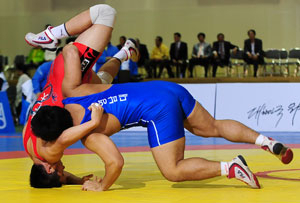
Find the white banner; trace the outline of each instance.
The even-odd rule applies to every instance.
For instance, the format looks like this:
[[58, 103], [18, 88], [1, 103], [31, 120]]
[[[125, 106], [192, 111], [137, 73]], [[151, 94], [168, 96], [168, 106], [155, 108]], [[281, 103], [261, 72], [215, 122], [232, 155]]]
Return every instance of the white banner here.
[[[202, 105], [203, 105], [206, 110], [213, 116], [214, 116], [215, 102], [215, 92], [216, 84], [179, 84], [186, 88], [197, 101]], [[126, 130], [128, 131], [146, 131], [147, 129], [148, 128], [138, 127], [133, 127], [135, 128], [130, 128]]]
[[236, 83], [234, 84], [218, 84], [217, 87], [216, 110], [216, 119], [233, 119], [241, 122], [257, 131], [272, 131], [291, 132], [300, 131], [300, 96], [299, 92], [300, 88], [300, 83]]
[[179, 84], [186, 88], [197, 101], [198, 101], [213, 117], [215, 113], [215, 99], [216, 93], [215, 95], [216, 84]]

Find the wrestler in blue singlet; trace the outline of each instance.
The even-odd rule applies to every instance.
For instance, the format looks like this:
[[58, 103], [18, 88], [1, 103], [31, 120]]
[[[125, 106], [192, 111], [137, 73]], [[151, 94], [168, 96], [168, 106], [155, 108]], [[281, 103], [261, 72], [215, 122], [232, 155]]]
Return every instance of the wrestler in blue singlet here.
[[114, 115], [119, 121], [123, 129], [135, 126], [142, 126], [147, 127], [149, 144], [151, 148], [176, 140], [184, 136], [184, 119], [188, 117], [194, 108], [196, 101], [188, 91], [183, 87], [175, 83], [160, 81], [150, 81], [152, 82], [129, 83], [112, 85], [110, 88], [102, 92], [90, 95], [79, 97], [70, 97], [63, 100], [64, 105], [71, 104], [80, 104], [85, 110], [85, 114], [81, 123], [91, 120], [91, 111], [87, 108], [93, 103], [98, 103], [103, 106], [105, 112]]

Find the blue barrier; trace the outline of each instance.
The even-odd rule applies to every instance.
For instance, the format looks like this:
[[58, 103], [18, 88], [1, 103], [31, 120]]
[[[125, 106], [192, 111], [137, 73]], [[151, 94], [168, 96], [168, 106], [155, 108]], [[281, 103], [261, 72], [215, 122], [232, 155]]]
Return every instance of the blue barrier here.
[[0, 134], [9, 133], [15, 133], [15, 129], [13, 121], [13, 118], [10, 109], [10, 107], [8, 99], [6, 92], [0, 92]]

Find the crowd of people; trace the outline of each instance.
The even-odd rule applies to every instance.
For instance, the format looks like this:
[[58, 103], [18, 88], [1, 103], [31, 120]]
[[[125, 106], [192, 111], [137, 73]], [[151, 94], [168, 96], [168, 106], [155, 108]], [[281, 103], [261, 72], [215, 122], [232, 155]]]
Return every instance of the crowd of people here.
[[[230, 66], [230, 60], [231, 52], [236, 53], [239, 47], [230, 43], [229, 41], [225, 41], [225, 37], [223, 33], [219, 33], [217, 36], [217, 41], [213, 42], [212, 46], [205, 41], [206, 33], [200, 32], [197, 36], [199, 43], [194, 44], [192, 51], [191, 58], [188, 58], [188, 46], [186, 42], [181, 41], [181, 34], [177, 32], [174, 35], [174, 42], [170, 45], [170, 49], [163, 43], [163, 39], [161, 36], [157, 36], [155, 40], [155, 45], [149, 57], [146, 45], [140, 44], [139, 42], [139, 47], [141, 54], [141, 58], [137, 66], [146, 68], [148, 78], [160, 78], [164, 68], [166, 68], [170, 78], [186, 78], [186, 70], [188, 67], [189, 73], [188, 77], [192, 78], [194, 77], [193, 72], [195, 65], [199, 65], [205, 68], [205, 77], [208, 77], [209, 66], [213, 67], [212, 76], [216, 77], [218, 67]], [[256, 38], [256, 31], [252, 29], [247, 32], [249, 39], [244, 40], [244, 61], [248, 64], [253, 64], [254, 68], [254, 77], [257, 76], [258, 65], [264, 63], [262, 40]], [[176, 66], [176, 75], [172, 70], [171, 66]], [[157, 67], [160, 70], [157, 72]]]

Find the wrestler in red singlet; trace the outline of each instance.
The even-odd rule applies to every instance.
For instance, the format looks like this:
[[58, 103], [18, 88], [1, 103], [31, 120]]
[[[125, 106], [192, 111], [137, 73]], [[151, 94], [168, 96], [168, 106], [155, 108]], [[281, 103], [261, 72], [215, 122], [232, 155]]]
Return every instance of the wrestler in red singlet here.
[[[30, 114], [27, 123], [23, 140], [24, 147], [27, 153], [30, 155], [27, 148], [27, 144], [30, 137], [31, 138], [35, 155], [39, 159], [43, 161], [44, 160], [37, 152], [36, 141], [36, 137], [32, 131], [31, 126], [31, 119], [39, 109], [42, 106], [56, 106], [63, 107], [63, 102], [62, 104], [63, 97], [61, 88], [64, 76], [64, 62], [63, 57], [61, 52], [56, 58], [52, 64], [49, 73], [47, 82], [42, 92], [35, 103], [30, 111]], [[82, 83], [87, 83], [91, 80], [92, 74], [92, 68], [95, 63], [101, 54], [98, 52], [82, 44], [74, 42], [76, 43], [73, 43], [78, 49], [81, 62], [82, 78]]]

